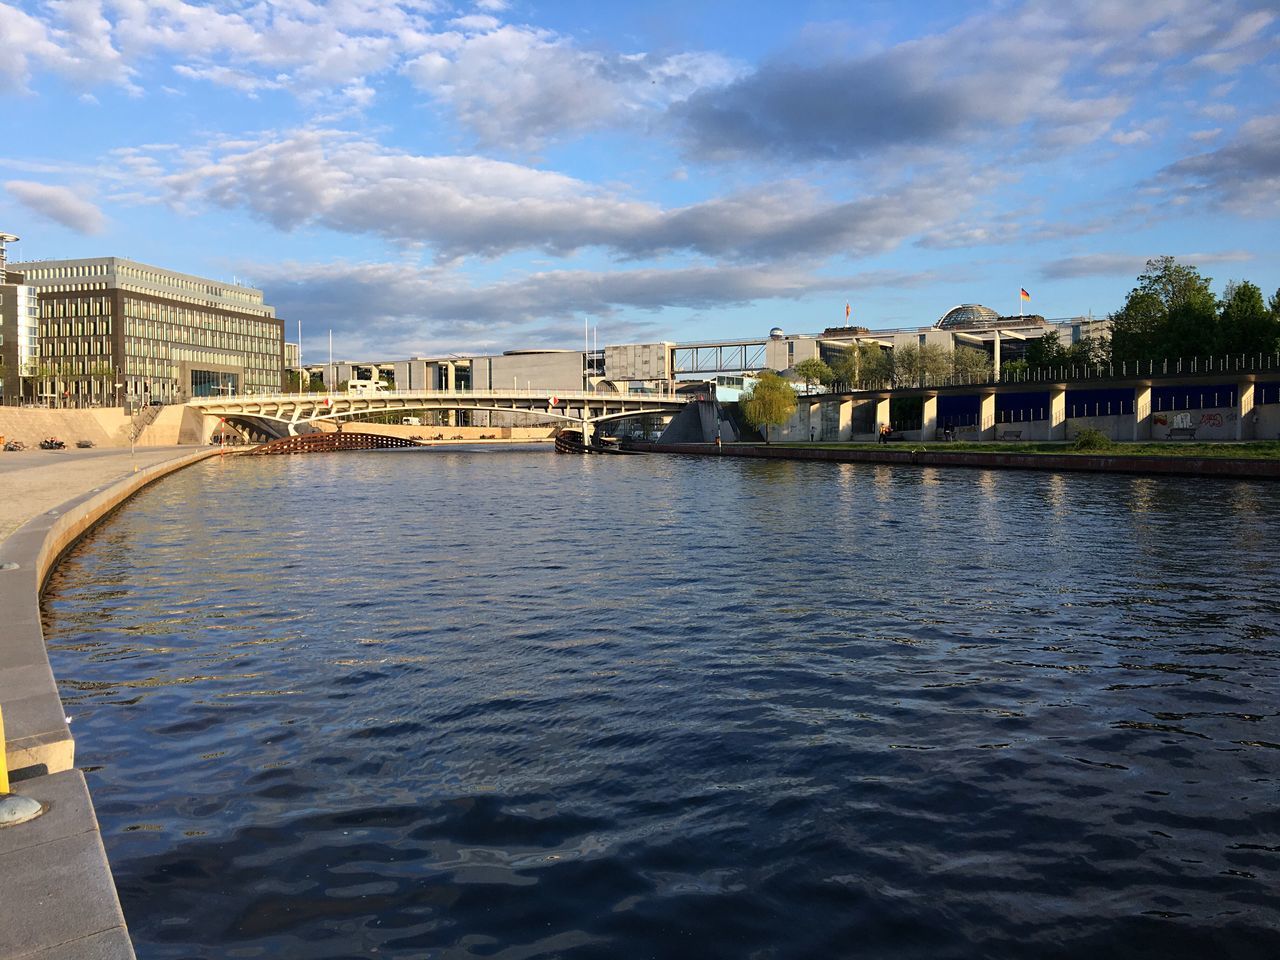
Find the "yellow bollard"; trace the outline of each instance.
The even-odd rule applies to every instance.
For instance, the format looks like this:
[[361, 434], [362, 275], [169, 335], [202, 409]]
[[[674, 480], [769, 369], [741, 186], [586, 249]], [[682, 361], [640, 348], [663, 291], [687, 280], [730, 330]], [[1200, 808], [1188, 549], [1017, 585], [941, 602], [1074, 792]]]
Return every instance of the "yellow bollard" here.
[[2, 709], [0, 712], [0, 795], [9, 793], [9, 785], [5, 744], [3, 717]]

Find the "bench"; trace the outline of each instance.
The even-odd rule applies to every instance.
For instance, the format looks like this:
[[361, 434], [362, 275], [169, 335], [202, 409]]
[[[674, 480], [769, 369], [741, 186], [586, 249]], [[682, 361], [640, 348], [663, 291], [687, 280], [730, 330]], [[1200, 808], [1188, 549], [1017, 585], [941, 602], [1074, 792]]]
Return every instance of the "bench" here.
[[999, 433], [998, 438], [999, 441], [1020, 441], [1022, 430], [1006, 430]]
[[1173, 440], [1179, 439], [1194, 440], [1197, 427], [1172, 427], [1169, 431], [1168, 439]]

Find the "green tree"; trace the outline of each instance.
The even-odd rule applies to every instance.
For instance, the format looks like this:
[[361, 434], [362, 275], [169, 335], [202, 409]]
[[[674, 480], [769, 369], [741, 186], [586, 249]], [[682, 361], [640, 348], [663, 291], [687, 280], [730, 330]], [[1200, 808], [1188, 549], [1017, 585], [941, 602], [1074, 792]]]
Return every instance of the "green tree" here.
[[810, 393], [812, 386], [815, 382], [826, 385], [832, 382], [834, 375], [830, 366], [818, 357], [810, 357], [796, 364], [793, 368], [795, 374], [805, 381], [806, 393]]
[[1195, 267], [1179, 264], [1170, 255], [1147, 260], [1146, 273], [1139, 276], [1137, 286], [1127, 295], [1125, 306], [1111, 316], [1111, 356], [1114, 361], [1174, 359], [1212, 353], [1216, 347], [1217, 304], [1210, 289], [1210, 278], [1202, 277]]
[[892, 357], [894, 384], [900, 386], [921, 386], [946, 383], [952, 371], [952, 357], [949, 351], [937, 344], [907, 344], [900, 347], [895, 347]]
[[1059, 366], [1065, 364], [1065, 351], [1061, 344], [1059, 335], [1057, 331], [1052, 331], [1039, 338], [1028, 341], [1025, 355], [1027, 364], [1034, 368], [1043, 368]]
[[831, 362], [830, 367], [832, 372], [833, 382], [851, 387], [858, 382], [858, 352], [855, 346], [840, 352]]
[[892, 355], [877, 344], [862, 343], [857, 347], [858, 380], [863, 386], [875, 388], [884, 387], [892, 381], [894, 369]]
[[1219, 342], [1218, 347], [1221, 352], [1241, 354], [1273, 353], [1280, 344], [1280, 318], [1264, 303], [1261, 289], [1247, 281], [1227, 283], [1218, 323]]
[[959, 382], [966, 383], [980, 382], [989, 379], [993, 371], [993, 360], [984, 350], [979, 350], [968, 347], [957, 347], [951, 356], [952, 370], [954, 376]]
[[1064, 352], [1064, 359], [1066, 364], [1070, 365], [1085, 366], [1103, 364], [1107, 363], [1110, 357], [1110, 346], [1108, 341], [1101, 337], [1085, 337], [1068, 347]]
[[751, 389], [740, 401], [740, 408], [744, 418], [751, 426], [764, 429], [766, 442], [770, 442], [769, 427], [782, 425], [791, 417], [797, 406], [795, 392], [787, 381], [774, 371], [764, 371], [756, 379]]

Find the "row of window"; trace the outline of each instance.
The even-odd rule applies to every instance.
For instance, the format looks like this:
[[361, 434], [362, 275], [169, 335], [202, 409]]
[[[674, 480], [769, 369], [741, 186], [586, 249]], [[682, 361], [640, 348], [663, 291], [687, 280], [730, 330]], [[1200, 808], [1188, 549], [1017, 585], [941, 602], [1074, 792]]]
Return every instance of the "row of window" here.
[[40, 302], [40, 316], [49, 319], [59, 319], [69, 317], [77, 317], [102, 316], [111, 314], [111, 297], [101, 297], [45, 299]]
[[91, 336], [110, 335], [112, 327], [112, 319], [109, 315], [98, 319], [76, 320], [47, 320], [39, 324], [39, 335], [46, 338], [80, 336]]
[[280, 362], [278, 355], [265, 354], [246, 350], [229, 349], [225, 350], [198, 344], [188, 345], [134, 338], [125, 338], [125, 356], [142, 360], [181, 361], [192, 361], [204, 363], [242, 365], [249, 369], [264, 370], [279, 370]]
[[273, 323], [175, 306], [170, 304], [124, 298], [124, 312], [127, 319], [136, 319], [141, 321], [186, 326], [275, 340], [281, 336], [281, 327]]
[[109, 359], [111, 354], [111, 340], [107, 337], [90, 337], [79, 339], [47, 339], [39, 343], [40, 355], [47, 358], [75, 356], [97, 357]]

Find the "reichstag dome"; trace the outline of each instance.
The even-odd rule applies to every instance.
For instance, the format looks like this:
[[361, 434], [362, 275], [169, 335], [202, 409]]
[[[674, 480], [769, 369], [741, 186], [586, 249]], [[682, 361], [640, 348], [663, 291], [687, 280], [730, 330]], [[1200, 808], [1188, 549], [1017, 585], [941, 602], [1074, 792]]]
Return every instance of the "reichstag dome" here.
[[960, 330], [978, 328], [987, 328], [997, 325], [1001, 318], [997, 312], [988, 307], [978, 304], [964, 304], [952, 308], [943, 315], [934, 325], [936, 329], [947, 330]]

